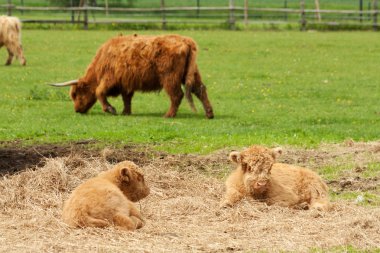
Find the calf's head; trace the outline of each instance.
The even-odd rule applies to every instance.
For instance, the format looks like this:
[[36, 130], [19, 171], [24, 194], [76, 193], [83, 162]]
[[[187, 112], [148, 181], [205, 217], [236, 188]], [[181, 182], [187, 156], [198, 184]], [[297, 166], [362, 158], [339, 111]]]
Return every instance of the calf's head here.
[[130, 200], [134, 202], [138, 201], [144, 198], [149, 195], [150, 191], [149, 187], [146, 185], [143, 173], [141, 171], [137, 165], [132, 162], [128, 161], [124, 161], [115, 165], [114, 169], [119, 180], [118, 181], [119, 187], [126, 197]]
[[237, 163], [243, 174], [243, 182], [248, 192], [255, 192], [260, 193], [265, 192], [269, 184], [270, 176], [272, 167], [275, 162], [276, 158], [282, 153], [282, 149], [280, 148], [269, 149], [264, 147], [258, 146], [253, 146], [240, 152], [234, 151], [230, 153], [229, 157], [231, 161]]

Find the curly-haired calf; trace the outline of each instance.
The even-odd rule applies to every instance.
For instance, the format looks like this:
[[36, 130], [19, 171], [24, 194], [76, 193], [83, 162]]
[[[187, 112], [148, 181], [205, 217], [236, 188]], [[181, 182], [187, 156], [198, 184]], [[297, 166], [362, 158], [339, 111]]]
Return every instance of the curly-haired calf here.
[[269, 206], [274, 204], [287, 207], [310, 209], [328, 210], [330, 206], [328, 195], [328, 187], [317, 174], [309, 169], [281, 163], [276, 163], [275, 160], [282, 152], [281, 148], [270, 149], [259, 146], [253, 146], [240, 152], [230, 152], [230, 160], [238, 164], [237, 170], [233, 171], [226, 181], [226, 192], [221, 204], [222, 207], [232, 206], [243, 198], [249, 196], [261, 201], [266, 202]]
[[72, 227], [104, 227], [114, 225], [129, 230], [137, 229], [143, 227], [143, 219], [139, 211], [133, 203], [147, 196], [150, 191], [145, 183], [143, 174], [133, 162], [125, 161], [117, 164], [111, 169], [101, 173], [97, 176], [81, 184], [74, 190], [65, 204], [63, 210], [63, 221]]

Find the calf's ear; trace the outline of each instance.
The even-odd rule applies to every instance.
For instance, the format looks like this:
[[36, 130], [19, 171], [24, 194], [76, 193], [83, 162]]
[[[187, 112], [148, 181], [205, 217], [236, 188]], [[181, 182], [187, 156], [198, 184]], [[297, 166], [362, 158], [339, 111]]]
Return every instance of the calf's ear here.
[[130, 173], [128, 169], [129, 168], [121, 168], [120, 171], [120, 175], [123, 181], [128, 183], [130, 180]]
[[241, 161], [241, 156], [240, 152], [236, 151], [234, 151], [229, 154], [229, 159], [234, 162], [236, 163], [240, 163]]
[[276, 147], [278, 148], [273, 148], [272, 151], [272, 155], [274, 159], [277, 159], [283, 152], [282, 148], [280, 147]]

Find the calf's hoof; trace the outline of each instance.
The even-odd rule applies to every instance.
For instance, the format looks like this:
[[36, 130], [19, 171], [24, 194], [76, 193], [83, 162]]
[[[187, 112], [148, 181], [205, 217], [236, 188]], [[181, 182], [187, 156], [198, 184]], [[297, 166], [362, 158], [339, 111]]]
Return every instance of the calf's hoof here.
[[132, 219], [135, 224], [135, 229], [139, 229], [143, 227], [144, 223], [143, 221], [133, 216], [129, 217]]

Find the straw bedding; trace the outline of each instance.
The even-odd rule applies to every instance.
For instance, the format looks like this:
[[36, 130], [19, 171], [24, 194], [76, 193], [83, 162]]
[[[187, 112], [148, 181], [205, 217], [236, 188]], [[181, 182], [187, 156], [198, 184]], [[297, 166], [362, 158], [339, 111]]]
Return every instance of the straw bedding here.
[[339, 246], [347, 247], [351, 246], [361, 249], [374, 249], [380, 246], [380, 207], [362, 207], [355, 204], [342, 201], [334, 203], [334, 210], [328, 213], [296, 210], [271, 206], [245, 199], [235, 207], [228, 209], [219, 209], [219, 201], [224, 191], [223, 180], [209, 174], [221, 175], [226, 167], [233, 168], [225, 161], [220, 161], [218, 171], [217, 160], [210, 158], [198, 159], [194, 156], [186, 157], [180, 156], [156, 157], [141, 165], [151, 189], [151, 194], [145, 199], [136, 203], [146, 220], [146, 226], [135, 232], [125, 232], [112, 227], [104, 229], [93, 228], [79, 229], [68, 228], [60, 219], [62, 204], [72, 190], [84, 180], [112, 167], [105, 157], [83, 157], [79, 155], [46, 159], [43, 167], [29, 169], [16, 174], [3, 176], [0, 180], [0, 252], [185, 252], [202, 252], [293, 251], [304, 252], [314, 248], [329, 249]]

